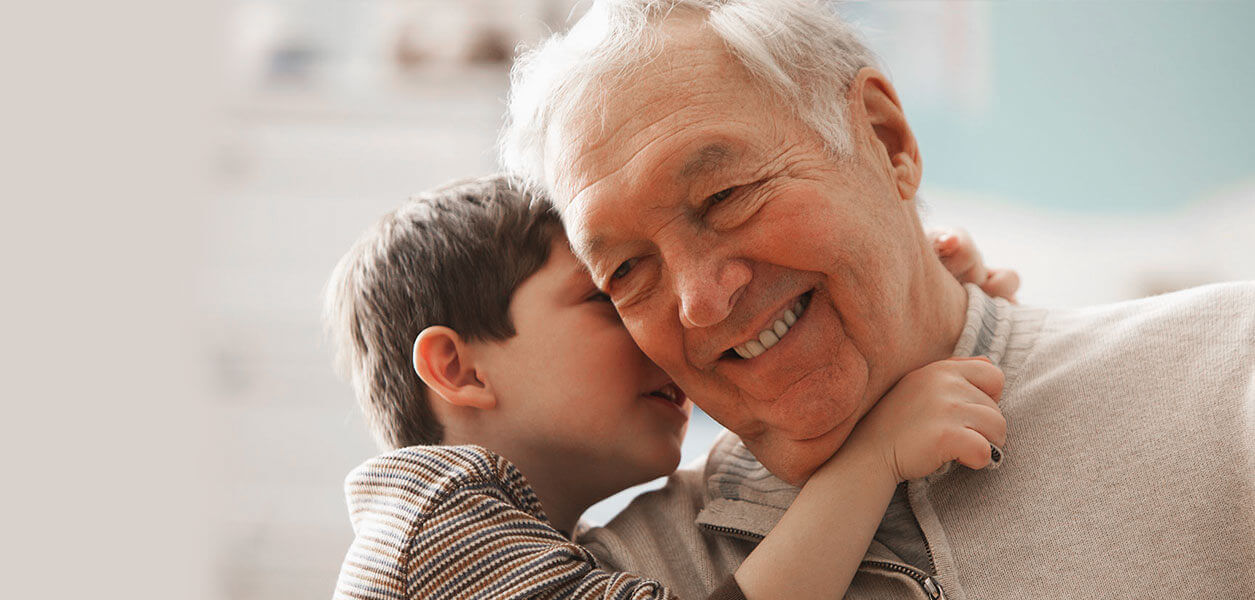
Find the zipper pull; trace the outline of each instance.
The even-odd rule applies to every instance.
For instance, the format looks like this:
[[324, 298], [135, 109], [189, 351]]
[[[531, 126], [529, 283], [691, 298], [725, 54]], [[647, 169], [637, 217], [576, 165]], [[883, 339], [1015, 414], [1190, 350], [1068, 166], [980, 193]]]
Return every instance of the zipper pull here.
[[944, 600], [944, 594], [941, 588], [932, 576], [930, 576], [925, 578], [922, 584], [923, 589], [929, 596], [930, 600]]

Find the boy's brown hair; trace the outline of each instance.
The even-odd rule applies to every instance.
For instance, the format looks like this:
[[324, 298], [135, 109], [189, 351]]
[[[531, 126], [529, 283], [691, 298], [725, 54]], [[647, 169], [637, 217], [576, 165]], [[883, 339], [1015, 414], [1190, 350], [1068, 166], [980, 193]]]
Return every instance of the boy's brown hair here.
[[330, 279], [325, 297], [324, 322], [336, 348], [337, 362], [345, 375], [350, 377], [367, 422], [378, 444], [385, 449], [442, 442], [443, 428], [432, 413], [426, 388], [413, 369], [411, 352], [415, 338], [427, 326], [447, 325], [469, 341], [506, 339], [516, 334], [507, 309], [515, 289], [547, 262], [552, 241], [562, 232], [560, 221], [547, 202], [538, 201], [523, 192], [509, 176], [499, 175], [455, 182], [414, 197], [371, 227], [339, 262]]

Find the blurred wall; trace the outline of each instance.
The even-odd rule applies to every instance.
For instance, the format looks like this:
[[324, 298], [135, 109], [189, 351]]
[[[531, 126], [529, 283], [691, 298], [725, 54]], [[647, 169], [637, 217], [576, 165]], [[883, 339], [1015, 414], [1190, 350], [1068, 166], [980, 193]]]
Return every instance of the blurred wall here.
[[1249, 26], [1255, 22], [1255, 2], [935, 2], [847, 3], [843, 12], [861, 24], [902, 92], [902, 99], [925, 152], [925, 178], [930, 185], [986, 192], [1019, 202], [1068, 211], [1136, 214], [1174, 209], [1216, 193], [1255, 174], [1255, 121], [1249, 109], [1255, 102], [1255, 73], [1249, 61], [1255, 49]]

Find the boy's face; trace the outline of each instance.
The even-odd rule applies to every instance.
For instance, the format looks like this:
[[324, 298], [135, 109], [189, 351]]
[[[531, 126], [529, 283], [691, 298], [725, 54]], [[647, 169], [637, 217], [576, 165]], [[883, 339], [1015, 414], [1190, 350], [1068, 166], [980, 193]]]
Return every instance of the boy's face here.
[[506, 435], [520, 443], [511, 459], [545, 466], [551, 476], [572, 477], [603, 495], [670, 473], [679, 464], [681, 447], [692, 405], [670, 378], [641, 352], [623, 326], [611, 302], [596, 289], [582, 264], [573, 256], [564, 237], [557, 238], [545, 265], [518, 287], [508, 309], [517, 334], [507, 340], [481, 345], [476, 361], [496, 395], [502, 423], [518, 428]]

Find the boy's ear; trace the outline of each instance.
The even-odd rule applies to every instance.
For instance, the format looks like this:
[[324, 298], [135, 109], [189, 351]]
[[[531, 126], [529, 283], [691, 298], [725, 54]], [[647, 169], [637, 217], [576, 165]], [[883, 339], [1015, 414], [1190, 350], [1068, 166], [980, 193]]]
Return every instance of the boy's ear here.
[[425, 329], [416, 337], [412, 352], [413, 366], [419, 377], [437, 397], [452, 405], [480, 409], [490, 409], [496, 406], [495, 394], [478, 377], [472, 353], [456, 331], [444, 326], [433, 326]]

